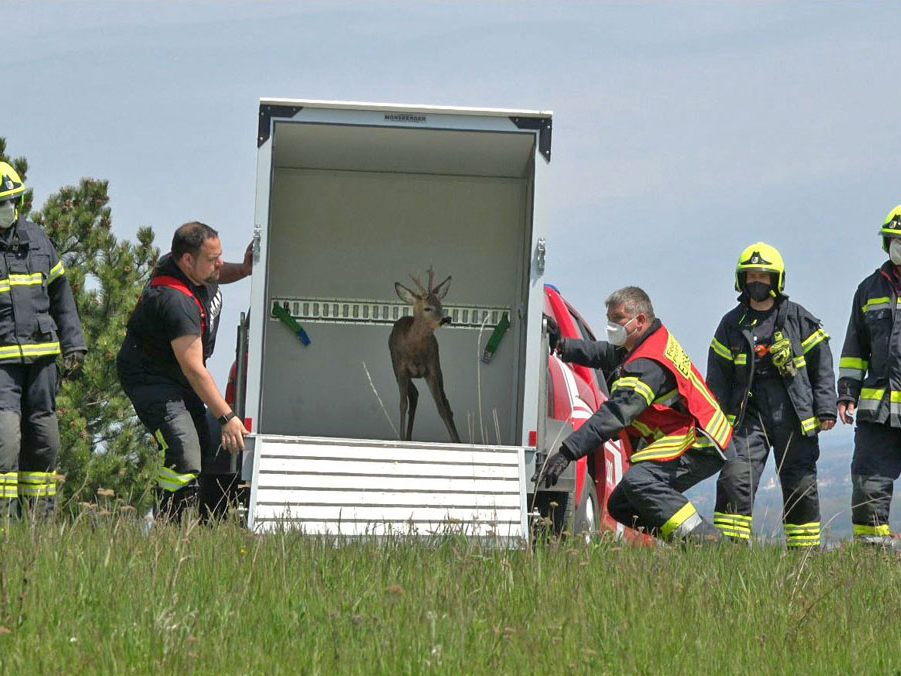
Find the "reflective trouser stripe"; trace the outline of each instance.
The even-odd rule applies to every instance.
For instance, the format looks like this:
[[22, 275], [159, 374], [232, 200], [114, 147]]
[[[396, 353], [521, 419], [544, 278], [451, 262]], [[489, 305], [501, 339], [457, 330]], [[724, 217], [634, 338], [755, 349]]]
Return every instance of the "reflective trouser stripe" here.
[[862, 537], [870, 537], [874, 536], [879, 537], [887, 537], [891, 536], [890, 526], [887, 524], [875, 525], [869, 525], [853, 524], [853, 535], [855, 538]]
[[18, 497], [17, 482], [18, 472], [7, 472], [5, 473], [0, 473], [0, 499], [15, 499]]
[[157, 482], [160, 488], [167, 491], [174, 492], [186, 487], [197, 478], [197, 475], [192, 473], [180, 474], [169, 468], [161, 466], [158, 473]]
[[752, 516], [714, 512], [714, 524], [721, 532], [725, 536], [746, 540], [750, 539], [752, 528]]
[[786, 536], [787, 546], [791, 548], [802, 547], [812, 547], [819, 546], [820, 542], [820, 522], [812, 522], [804, 524], [794, 524], [784, 523], [784, 529]]
[[[192, 473], [180, 474], [172, 469], [165, 467], [162, 463], [165, 459], [161, 459], [161, 465], [158, 472], [157, 479], [158, 486], [162, 489], [171, 492], [175, 492], [185, 487], [197, 478], [197, 475]], [[153, 433], [164, 455], [169, 447], [160, 429]]]
[[661, 533], [664, 539], [668, 539], [685, 536], [701, 523], [701, 518], [693, 504], [688, 502], [665, 522], [661, 528]]
[[22, 497], [54, 497], [57, 493], [57, 486], [54, 472], [25, 472], [23, 471], [18, 473], [18, 494]]

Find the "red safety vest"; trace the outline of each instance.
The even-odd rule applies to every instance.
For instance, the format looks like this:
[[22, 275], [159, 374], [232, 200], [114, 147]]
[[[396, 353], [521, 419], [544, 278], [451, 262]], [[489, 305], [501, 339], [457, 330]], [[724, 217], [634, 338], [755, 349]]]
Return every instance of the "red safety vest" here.
[[189, 288], [184, 282], [173, 276], [161, 275], [152, 279], [149, 286], [153, 288], [163, 287], [177, 290], [183, 294], [192, 298], [197, 306], [200, 313], [201, 325], [201, 337], [202, 341], [206, 341], [207, 323], [207, 314], [201, 301]]
[[733, 430], [712, 393], [682, 347], [664, 326], [645, 339], [625, 361], [625, 365], [640, 358], [654, 360], [673, 374], [676, 380], [678, 391], [689, 412], [682, 413], [662, 403], [655, 403], [661, 399], [670, 400], [672, 393], [660, 393], [657, 398], [627, 429], [630, 435], [642, 438], [648, 443], [631, 457], [632, 463], [648, 460], [661, 461], [674, 460], [694, 446], [709, 446], [708, 437], [721, 456], [731, 440]]

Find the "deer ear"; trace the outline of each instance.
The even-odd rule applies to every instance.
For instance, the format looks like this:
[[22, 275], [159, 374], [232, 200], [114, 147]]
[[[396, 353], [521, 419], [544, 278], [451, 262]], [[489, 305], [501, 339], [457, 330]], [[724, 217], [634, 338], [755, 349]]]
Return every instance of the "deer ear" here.
[[443, 300], [447, 293], [449, 289], [450, 284], [452, 277], [450, 276], [436, 287], [433, 291], [434, 295], [440, 300]]
[[415, 304], [417, 298], [415, 293], [406, 287], [399, 283], [395, 283], [395, 289], [397, 294], [400, 298], [406, 302], [411, 304]]

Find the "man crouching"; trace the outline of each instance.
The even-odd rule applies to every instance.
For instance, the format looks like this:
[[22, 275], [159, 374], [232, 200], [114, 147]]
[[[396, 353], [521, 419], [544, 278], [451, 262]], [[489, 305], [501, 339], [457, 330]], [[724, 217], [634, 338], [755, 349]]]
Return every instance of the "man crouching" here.
[[631, 467], [609, 497], [608, 511], [619, 523], [643, 530], [665, 540], [714, 541], [721, 539], [717, 529], [703, 518], [682, 493], [721, 469], [733, 429], [697, 370], [679, 343], [656, 318], [649, 296], [639, 287], [625, 287], [606, 298], [608, 342], [559, 339], [554, 348], [563, 360], [613, 373], [610, 397], [579, 429], [564, 440], [558, 453], [549, 459], [544, 476], [547, 488], [555, 484], [568, 463], [585, 456], [625, 429], [632, 443]]

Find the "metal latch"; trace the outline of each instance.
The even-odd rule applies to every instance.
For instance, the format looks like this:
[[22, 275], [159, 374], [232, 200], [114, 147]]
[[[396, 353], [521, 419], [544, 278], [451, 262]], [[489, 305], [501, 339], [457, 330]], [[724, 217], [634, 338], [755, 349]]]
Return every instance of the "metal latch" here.
[[543, 237], [538, 239], [536, 250], [536, 270], [539, 275], [543, 275], [545, 269], [546, 247], [546, 241]]

